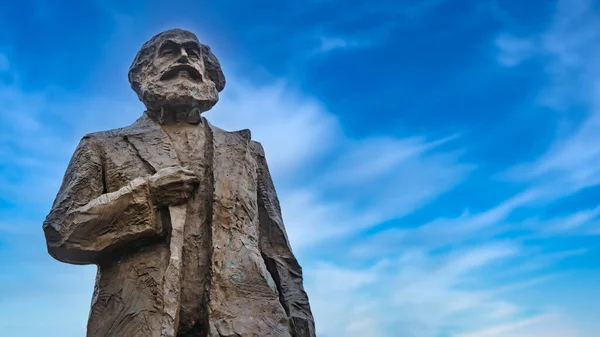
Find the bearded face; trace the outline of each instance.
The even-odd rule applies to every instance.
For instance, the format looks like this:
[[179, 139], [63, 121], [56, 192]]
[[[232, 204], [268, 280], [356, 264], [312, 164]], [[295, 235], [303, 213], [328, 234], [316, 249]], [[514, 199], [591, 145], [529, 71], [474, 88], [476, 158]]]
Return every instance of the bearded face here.
[[208, 46], [200, 44], [196, 36], [192, 32], [176, 29], [161, 33], [154, 37], [143, 46], [130, 68], [129, 79], [133, 89], [149, 111], [158, 114], [178, 114], [197, 115], [210, 109], [218, 102], [218, 93], [224, 88], [225, 80], [218, 62]]

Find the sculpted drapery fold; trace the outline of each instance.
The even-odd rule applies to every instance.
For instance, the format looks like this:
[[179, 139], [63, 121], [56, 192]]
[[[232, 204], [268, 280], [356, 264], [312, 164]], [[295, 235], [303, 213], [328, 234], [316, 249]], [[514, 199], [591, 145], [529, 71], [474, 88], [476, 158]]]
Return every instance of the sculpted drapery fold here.
[[280, 295], [280, 300], [291, 321], [292, 333], [293, 337], [315, 336], [315, 327], [307, 295], [304, 289], [302, 279], [302, 269], [292, 251], [283, 222], [280, 205], [267, 163], [264, 150], [261, 144], [257, 142], [252, 142], [258, 166], [258, 196], [260, 245], [261, 253], [268, 269], [275, 281]]

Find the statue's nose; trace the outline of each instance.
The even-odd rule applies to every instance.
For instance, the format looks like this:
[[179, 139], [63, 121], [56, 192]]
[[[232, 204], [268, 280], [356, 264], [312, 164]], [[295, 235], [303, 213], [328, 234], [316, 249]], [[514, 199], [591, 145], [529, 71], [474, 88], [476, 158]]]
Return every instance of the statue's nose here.
[[181, 54], [179, 59], [178, 60], [179, 64], [180, 63], [186, 64], [189, 63], [189, 58], [187, 53], [183, 47], [181, 50]]

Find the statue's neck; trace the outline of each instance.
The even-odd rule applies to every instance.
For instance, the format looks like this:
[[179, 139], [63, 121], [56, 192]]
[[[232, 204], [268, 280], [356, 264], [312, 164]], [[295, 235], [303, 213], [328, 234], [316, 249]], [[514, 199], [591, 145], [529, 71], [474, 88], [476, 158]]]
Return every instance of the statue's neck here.
[[201, 121], [200, 113], [201, 114], [200, 110], [196, 108], [186, 109], [173, 109], [167, 110], [163, 108], [159, 111], [148, 110], [145, 112], [147, 116], [156, 122], [162, 125], [175, 124], [180, 123], [195, 124], [199, 124]]

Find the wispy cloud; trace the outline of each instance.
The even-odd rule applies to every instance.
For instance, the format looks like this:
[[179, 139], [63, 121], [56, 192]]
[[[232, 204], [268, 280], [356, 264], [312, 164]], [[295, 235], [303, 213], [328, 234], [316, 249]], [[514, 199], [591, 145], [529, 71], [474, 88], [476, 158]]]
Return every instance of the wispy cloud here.
[[[290, 17], [290, 21], [303, 20], [307, 18], [321, 17], [321, 13], [329, 13], [306, 30], [301, 32], [295, 32], [286, 37], [297, 43], [308, 44], [308, 47], [302, 57], [309, 56], [324, 55], [335, 51], [352, 50], [370, 48], [375, 48], [389, 42], [395, 29], [403, 25], [417, 26], [426, 21], [427, 16], [438, 11], [448, 0], [425, 0], [416, 2], [381, 1], [376, 5], [357, 2], [344, 5], [344, 9], [340, 10], [340, 5], [334, 1], [314, 1], [300, 10], [296, 10], [292, 13], [285, 13]], [[274, 26], [269, 29], [280, 30], [281, 26]], [[261, 27], [260, 31], [261, 35], [265, 33], [265, 27]]]
[[345, 38], [325, 37], [321, 37], [321, 43], [318, 51], [323, 53], [332, 51], [338, 49], [352, 49], [357, 48], [368, 45], [368, 43], [357, 41], [359, 40], [353, 40]]
[[507, 294], [528, 287], [533, 287], [543, 281], [532, 279], [527, 282], [520, 282], [491, 286], [485, 283], [499, 270], [511, 268], [511, 261], [522, 253], [521, 246], [508, 242], [499, 242], [469, 247], [448, 254], [430, 253], [415, 249], [406, 251], [393, 260], [381, 260], [373, 266], [364, 269], [344, 268], [334, 265], [310, 269], [307, 273], [308, 287], [317, 317], [333, 318], [319, 322], [320, 333], [326, 336], [344, 335], [345, 328], [358, 319], [348, 308], [363, 306], [364, 311], [359, 313], [361, 318], [369, 321], [377, 328], [373, 333], [387, 336], [399, 335], [428, 337], [450, 332], [460, 333], [475, 328], [488, 326], [527, 315], [527, 310], [518, 303], [505, 300]]
[[387, 266], [385, 262], [366, 269], [360, 270], [345, 269], [331, 264], [320, 263], [306, 271], [306, 284], [309, 294], [313, 311], [316, 317], [323, 317], [328, 319], [317, 323], [319, 336], [383, 336], [387, 335], [380, 324], [382, 319], [379, 315], [380, 307], [380, 302], [370, 294], [370, 290], [380, 284], [380, 276]]
[[543, 314], [528, 318], [514, 321], [472, 332], [458, 334], [454, 337], [529, 337], [533, 336], [556, 337], [577, 337], [582, 336], [565, 317], [558, 314]]
[[519, 38], [509, 35], [502, 35], [496, 39], [496, 44], [499, 49], [498, 61], [502, 64], [508, 67], [516, 66], [535, 55], [536, 50], [533, 40]]
[[419, 249], [430, 251], [472, 242], [477, 239], [491, 239], [495, 235], [511, 229], [506, 220], [515, 210], [535, 200], [540, 195], [534, 190], [528, 190], [505, 201], [493, 208], [477, 213], [470, 213], [466, 211], [457, 218], [439, 218], [425, 224], [408, 228], [394, 228], [382, 231], [362, 240], [351, 249], [352, 255], [365, 258], [383, 255], [398, 254], [407, 249]]
[[[517, 39], [527, 46], [527, 55], [542, 58], [548, 81], [547, 85], [542, 89], [537, 104], [549, 107], [563, 115], [558, 115], [562, 122], [555, 138], [546, 152], [533, 162], [512, 168], [509, 175], [516, 179], [534, 181], [545, 188], [547, 194], [554, 194], [555, 199], [573, 194], [583, 189], [600, 184], [600, 151], [593, 145], [600, 141], [597, 130], [600, 125], [600, 79], [600, 65], [596, 60], [600, 47], [600, 17], [592, 8], [593, 3], [587, 0], [565, 1], [558, 1], [553, 23], [548, 30], [533, 36]], [[522, 59], [520, 50], [501, 48], [500, 56], [511, 59]], [[582, 115], [587, 116], [579, 123], [572, 123], [573, 118]], [[505, 39], [502, 35], [499, 40]]]

